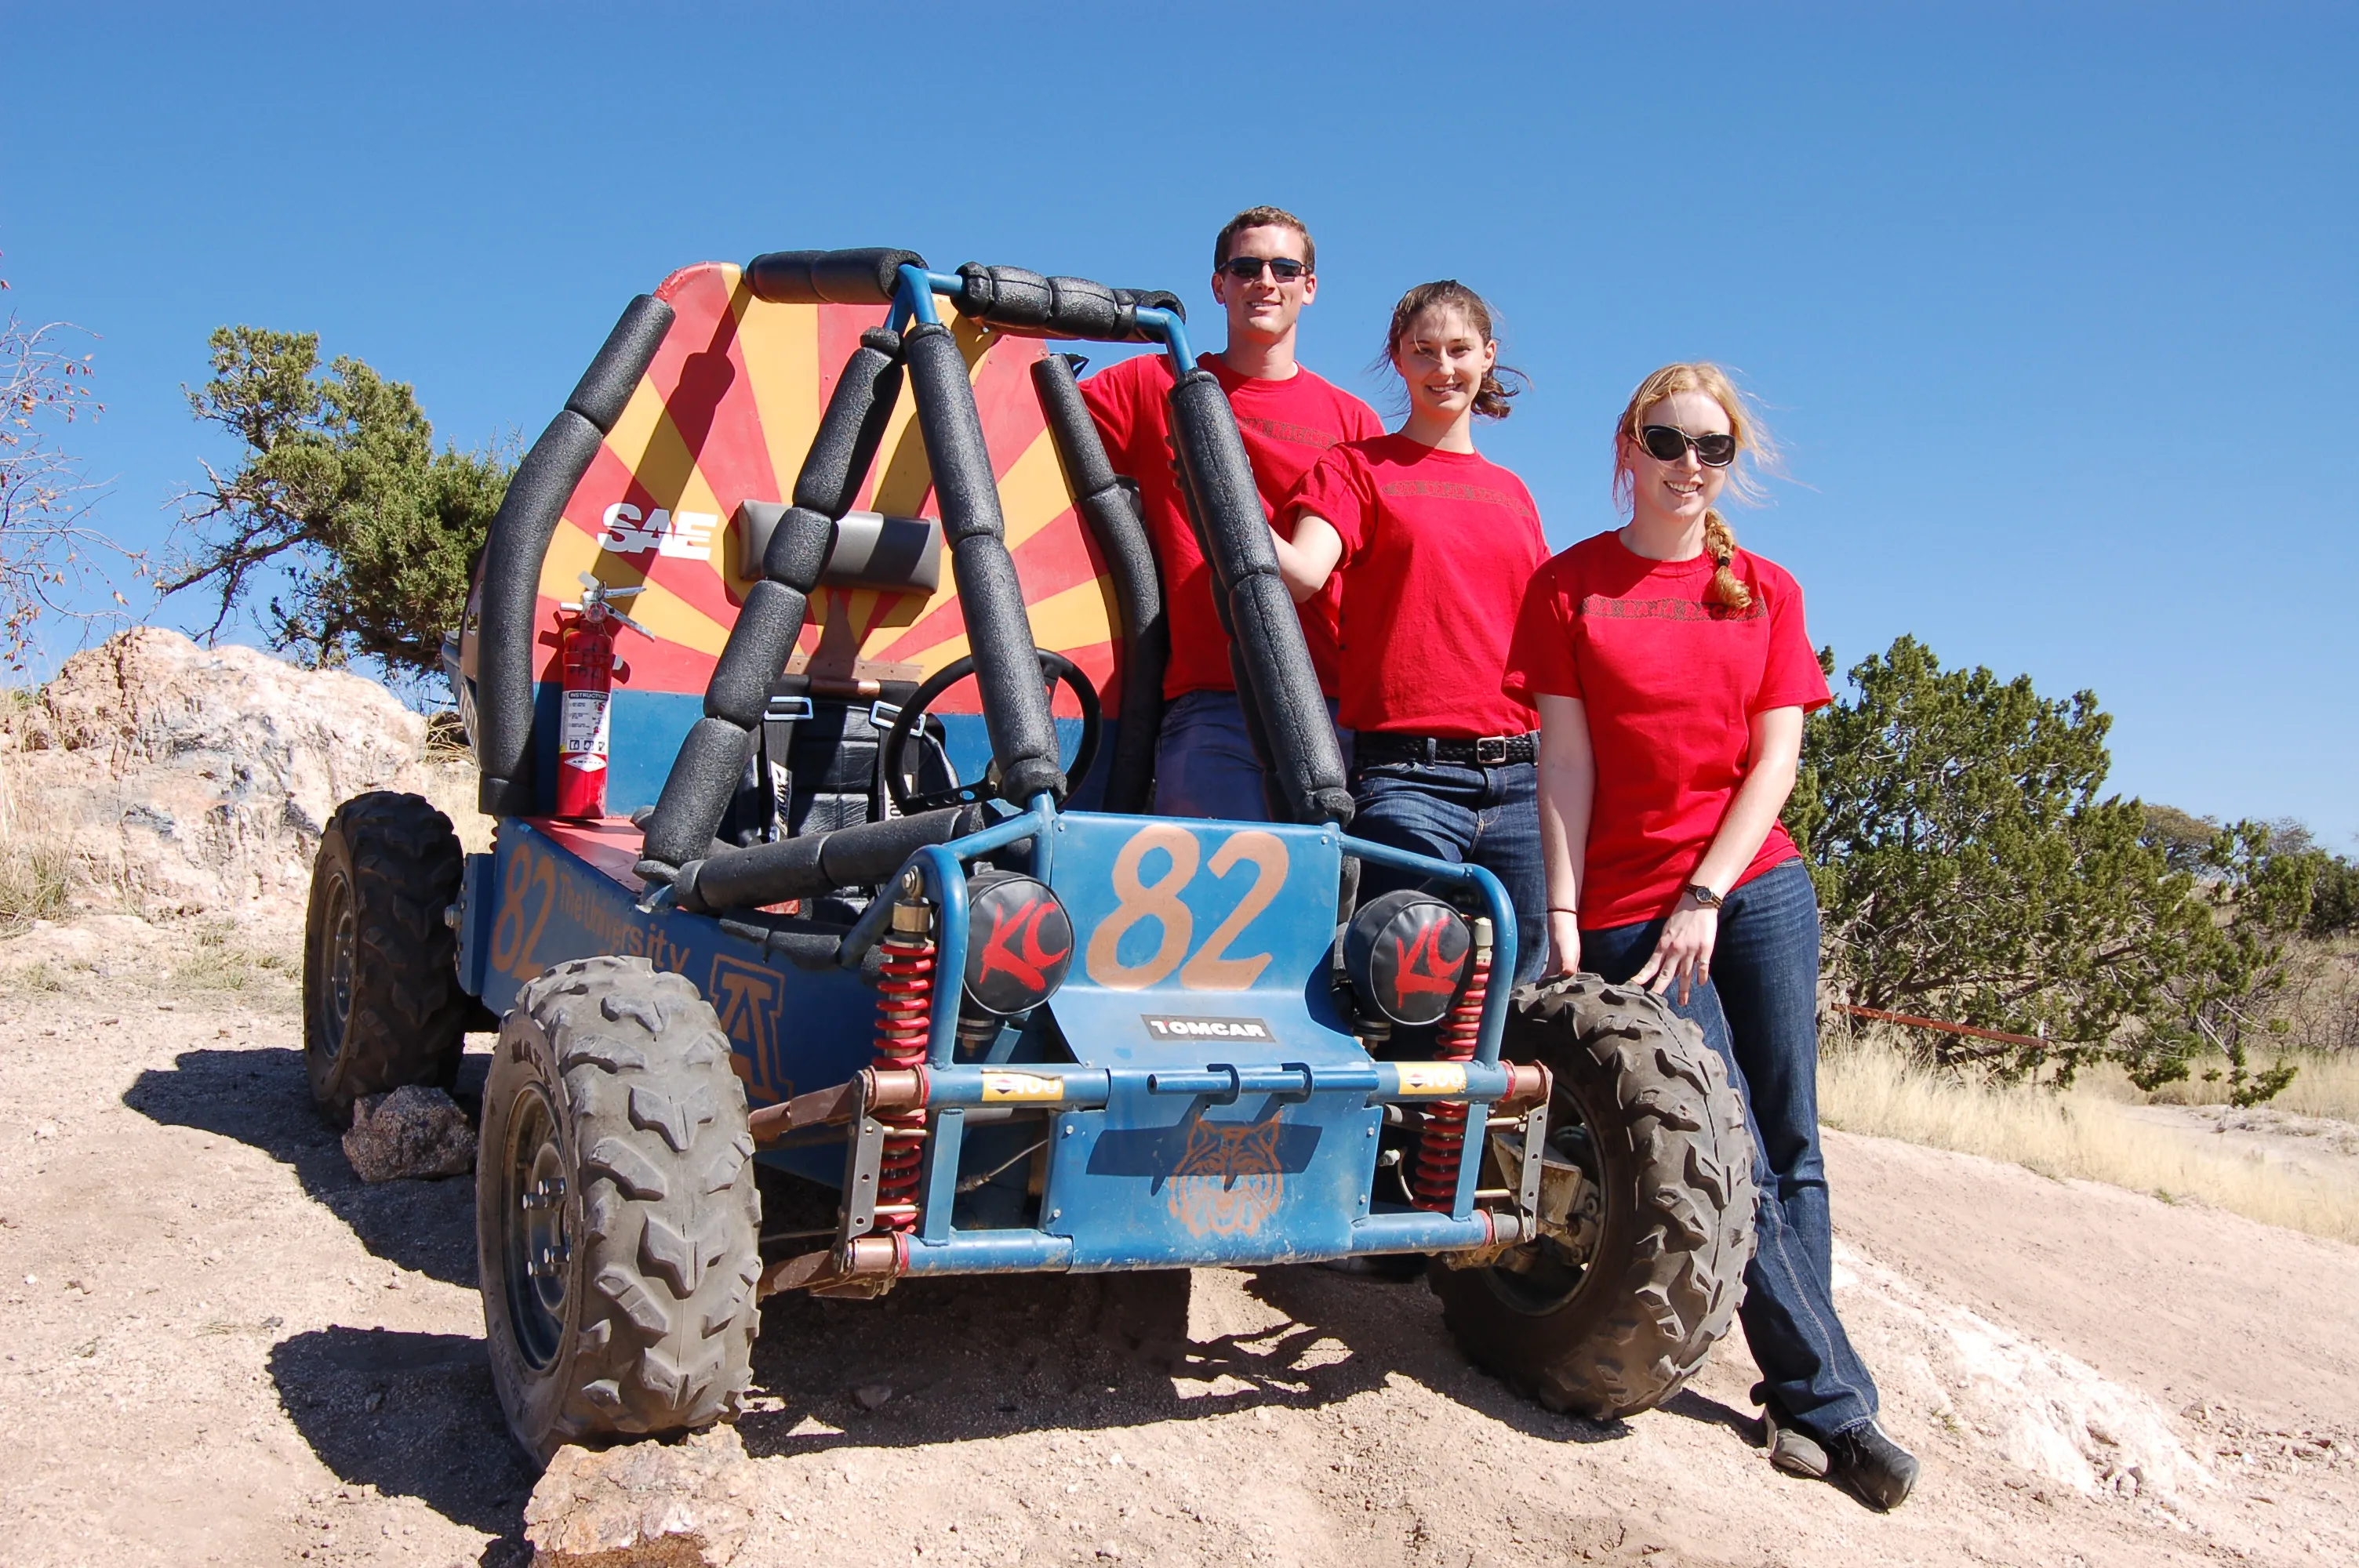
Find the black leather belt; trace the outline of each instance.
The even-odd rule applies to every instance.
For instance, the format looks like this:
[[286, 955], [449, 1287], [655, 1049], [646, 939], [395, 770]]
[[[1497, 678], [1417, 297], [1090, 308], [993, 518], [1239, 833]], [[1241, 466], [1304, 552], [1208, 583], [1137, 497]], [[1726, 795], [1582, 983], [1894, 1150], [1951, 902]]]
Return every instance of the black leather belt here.
[[1536, 762], [1538, 738], [1536, 732], [1471, 739], [1449, 739], [1364, 730], [1356, 732], [1353, 742], [1354, 761], [1377, 763], [1433, 762], [1464, 765], [1497, 766]]

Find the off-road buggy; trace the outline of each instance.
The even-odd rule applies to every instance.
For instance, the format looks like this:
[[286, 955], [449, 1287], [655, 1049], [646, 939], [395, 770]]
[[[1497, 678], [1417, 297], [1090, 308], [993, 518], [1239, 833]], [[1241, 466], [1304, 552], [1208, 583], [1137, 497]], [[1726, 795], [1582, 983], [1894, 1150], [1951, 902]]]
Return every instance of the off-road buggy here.
[[[1628, 1414], [1668, 1398], [1727, 1328], [1751, 1246], [1754, 1186], [1742, 1111], [1715, 1058], [1653, 996], [1576, 977], [1508, 996], [1516, 917], [1490, 874], [1353, 838], [1343, 768], [1227, 401], [1193, 359], [1175, 297], [981, 265], [939, 274], [908, 251], [796, 252], [683, 269], [633, 303], [511, 483], [449, 661], [497, 838], [492, 853], [463, 856], [446, 818], [417, 797], [371, 794], [340, 808], [317, 861], [306, 964], [306, 1049], [315, 1092], [332, 1115], [397, 1084], [452, 1081], [468, 1028], [499, 1026], [484, 1098], [477, 1187], [481, 1284], [498, 1395], [527, 1451], [727, 1420], [748, 1390], [759, 1299], [779, 1290], [872, 1297], [913, 1276], [1268, 1265], [1419, 1253], [1469, 1354], [1559, 1409]], [[1147, 816], [1164, 652], [1163, 584], [1137, 513], [1050, 341], [1153, 344], [1171, 357], [1175, 460], [1212, 572], [1248, 722], [1269, 770], [1270, 825]], [[835, 1190], [824, 1219], [763, 1231], [757, 1162]], [[1410, 870], [1426, 890], [1357, 900], [1361, 863]]]

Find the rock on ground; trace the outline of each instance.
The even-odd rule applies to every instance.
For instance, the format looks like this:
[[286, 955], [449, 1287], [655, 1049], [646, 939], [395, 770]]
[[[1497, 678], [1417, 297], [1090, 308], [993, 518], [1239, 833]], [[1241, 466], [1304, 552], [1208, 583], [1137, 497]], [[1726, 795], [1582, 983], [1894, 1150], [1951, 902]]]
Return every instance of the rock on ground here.
[[378, 1183], [402, 1179], [451, 1177], [471, 1173], [475, 1166], [477, 1138], [463, 1110], [442, 1089], [412, 1085], [355, 1101], [353, 1125], [342, 1136], [342, 1150], [353, 1169], [364, 1182]]
[[743, 1500], [749, 1479], [747, 1455], [734, 1427], [723, 1426], [672, 1443], [639, 1442], [598, 1451], [570, 1445], [559, 1450], [526, 1507], [525, 1530], [535, 1568], [720, 1568], [734, 1561], [753, 1521], [751, 1508]]
[[70, 659], [37, 699], [0, 716], [0, 841], [63, 847], [84, 883], [115, 892], [126, 906], [145, 914], [242, 913], [258, 903], [301, 904], [321, 829], [338, 803], [372, 788], [417, 789], [426, 725], [380, 685], [350, 673], [303, 670], [249, 647], [202, 648], [169, 630], [138, 627]]

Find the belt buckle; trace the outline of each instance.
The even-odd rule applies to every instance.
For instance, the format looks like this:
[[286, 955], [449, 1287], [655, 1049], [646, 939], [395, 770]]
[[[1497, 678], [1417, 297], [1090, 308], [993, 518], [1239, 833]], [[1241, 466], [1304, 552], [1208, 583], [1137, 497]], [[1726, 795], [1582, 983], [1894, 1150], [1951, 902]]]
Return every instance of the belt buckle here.
[[802, 720], [813, 718], [815, 709], [811, 699], [807, 697], [773, 697], [768, 699], [764, 715], [765, 719], [776, 721]]
[[881, 699], [872, 703], [869, 709], [869, 717], [872, 727], [880, 730], [890, 730], [898, 719], [903, 710], [901, 706]]
[[1473, 743], [1476, 762], [1480, 765], [1492, 766], [1504, 766], [1509, 760], [1509, 737], [1502, 736], [1478, 737]]

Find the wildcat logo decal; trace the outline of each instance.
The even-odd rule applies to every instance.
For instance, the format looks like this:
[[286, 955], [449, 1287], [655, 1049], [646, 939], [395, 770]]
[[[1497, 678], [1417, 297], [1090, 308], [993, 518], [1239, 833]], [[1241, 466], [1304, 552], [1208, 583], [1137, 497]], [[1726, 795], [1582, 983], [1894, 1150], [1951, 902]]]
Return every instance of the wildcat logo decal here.
[[1168, 1211], [1194, 1236], [1255, 1234], [1278, 1206], [1285, 1186], [1279, 1158], [1284, 1123], [1275, 1119], [1243, 1125], [1198, 1119], [1188, 1125], [1186, 1147], [1166, 1189]]

